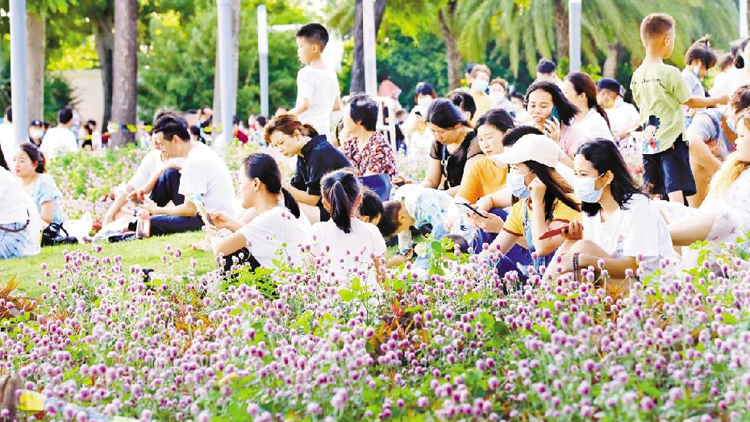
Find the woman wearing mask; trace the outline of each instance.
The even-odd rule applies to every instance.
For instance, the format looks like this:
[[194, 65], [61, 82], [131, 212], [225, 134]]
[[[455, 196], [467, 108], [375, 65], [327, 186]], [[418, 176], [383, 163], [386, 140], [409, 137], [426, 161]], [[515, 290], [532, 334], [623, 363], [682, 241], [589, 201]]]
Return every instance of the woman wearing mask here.
[[476, 105], [476, 110], [472, 119], [471, 122], [474, 123], [492, 107], [492, 101], [487, 92], [490, 84], [491, 72], [487, 66], [483, 64], [475, 64], [471, 71], [471, 76], [472, 80], [469, 92], [473, 98]]
[[465, 169], [469, 167], [483, 155], [474, 131], [462, 112], [449, 99], [438, 99], [433, 102], [428, 111], [427, 118], [430, 129], [434, 134], [435, 138], [432, 144], [426, 177], [422, 183], [424, 187], [448, 191], [449, 196], [454, 196], [460, 187]]
[[581, 221], [580, 208], [571, 197], [572, 189], [554, 168], [557, 164], [559, 156], [559, 149], [555, 142], [543, 135], [526, 135], [503, 153], [496, 156], [496, 159], [509, 165], [508, 183], [513, 195], [513, 205], [502, 229], [493, 242], [489, 250], [497, 250], [503, 254], [508, 253], [514, 245], [518, 244], [528, 249], [530, 255], [536, 256], [532, 263], [536, 270], [549, 263], [552, 256], [564, 240], [559, 234], [545, 239], [540, 238], [549, 231], [560, 228], [574, 221]]
[[600, 139], [582, 145], [574, 158], [576, 178], [574, 189], [577, 197], [582, 201], [583, 223], [571, 222], [563, 234], [566, 240], [557, 253], [559, 264], [556, 259], [548, 270], [548, 274], [574, 273], [574, 277], [581, 278], [581, 270], [591, 266], [598, 269], [600, 260], [611, 277], [609, 287], [614, 290], [624, 290], [619, 281], [626, 278], [626, 273], [629, 269], [635, 273], [639, 266], [637, 258], [641, 257], [646, 269], [646, 275], [659, 268], [661, 259], [669, 258], [674, 264], [677, 260], [667, 228], [658, 210], [647, 195], [643, 194], [632, 178], [616, 146], [608, 140]]
[[495, 78], [490, 83], [490, 89], [491, 109], [502, 109], [508, 112], [512, 112], [512, 107], [508, 93], [508, 85], [506, 80], [501, 78]]
[[577, 150], [578, 146], [587, 140], [584, 133], [574, 125], [575, 117], [580, 110], [568, 100], [556, 84], [546, 81], [540, 81], [535, 83], [527, 90], [526, 99], [527, 109], [533, 119], [533, 126], [540, 130], [550, 138], [556, 141], [567, 156], [560, 160], [565, 164], [572, 168], [572, 157]]
[[614, 140], [606, 112], [597, 102], [597, 90], [595, 82], [587, 75], [579, 72], [575, 72], [566, 76], [563, 82], [562, 90], [568, 100], [579, 109], [575, 117], [575, 126], [583, 132], [587, 140], [600, 139]]
[[35, 120], [31, 122], [29, 129], [29, 142], [33, 144], [38, 147], [40, 147], [42, 143], [45, 134], [44, 123], [39, 120]]
[[427, 111], [433, 101], [437, 98], [437, 94], [433, 87], [428, 83], [424, 82], [419, 82], [416, 87], [414, 98], [414, 106], [403, 124], [404, 133], [407, 139], [423, 141], [429, 144], [433, 138], [428, 129], [426, 124], [426, 120]]

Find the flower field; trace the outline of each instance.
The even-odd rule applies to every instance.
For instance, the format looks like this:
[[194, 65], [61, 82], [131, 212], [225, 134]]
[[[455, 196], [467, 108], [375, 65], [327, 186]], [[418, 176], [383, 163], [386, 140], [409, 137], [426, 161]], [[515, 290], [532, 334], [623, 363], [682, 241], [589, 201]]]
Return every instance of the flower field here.
[[29, 420], [89, 420], [86, 411], [160, 421], [472, 420], [737, 421], [750, 419], [750, 318], [750, 275], [746, 268], [750, 238], [716, 252], [701, 251], [702, 266], [683, 274], [644, 274], [628, 294], [609, 291], [605, 280], [595, 280], [591, 272], [583, 282], [544, 280], [535, 275], [525, 284], [512, 277], [500, 279], [484, 264], [446, 252], [438, 242], [426, 245], [436, 251], [428, 274], [419, 274], [406, 267], [390, 273], [382, 292], [367, 292], [356, 276], [344, 287], [327, 281], [324, 259], [307, 267], [241, 274], [231, 283], [210, 272], [199, 277], [179, 249], [167, 247], [162, 258], [179, 271], [164, 279], [145, 282], [139, 266], [123, 267], [120, 256], [101, 256], [98, 247], [66, 254], [63, 268], [42, 268], [44, 293], [37, 301], [23, 300], [6, 291], [0, 303], [0, 372], [19, 371], [28, 388], [69, 403], [61, 412], [49, 406], [46, 413], [25, 416]]

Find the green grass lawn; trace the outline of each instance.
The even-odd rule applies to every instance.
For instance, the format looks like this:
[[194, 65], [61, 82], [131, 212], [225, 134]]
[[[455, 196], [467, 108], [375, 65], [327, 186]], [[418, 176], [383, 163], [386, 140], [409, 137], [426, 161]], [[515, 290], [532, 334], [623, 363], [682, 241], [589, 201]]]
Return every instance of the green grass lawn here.
[[[158, 272], [167, 269], [167, 264], [163, 263], [161, 259], [167, 245], [182, 249], [183, 255], [181, 262], [188, 266], [192, 257], [197, 261], [197, 272], [201, 274], [217, 268], [212, 254], [194, 250], [188, 245], [204, 238], [203, 232], [198, 231], [167, 236], [152, 237], [147, 239], [116, 243], [99, 243], [103, 248], [101, 255], [106, 256], [122, 255], [123, 268], [128, 268], [132, 265], [138, 265], [145, 268], [151, 268]], [[0, 260], [0, 286], [14, 275], [20, 280], [19, 290], [25, 295], [31, 297], [38, 297], [45, 288], [37, 286], [36, 280], [44, 278], [44, 273], [41, 269], [41, 263], [46, 263], [50, 269], [60, 268], [64, 265], [63, 250], [92, 250], [93, 244], [79, 244], [77, 245], [65, 245], [43, 248], [40, 255], [33, 257]]]

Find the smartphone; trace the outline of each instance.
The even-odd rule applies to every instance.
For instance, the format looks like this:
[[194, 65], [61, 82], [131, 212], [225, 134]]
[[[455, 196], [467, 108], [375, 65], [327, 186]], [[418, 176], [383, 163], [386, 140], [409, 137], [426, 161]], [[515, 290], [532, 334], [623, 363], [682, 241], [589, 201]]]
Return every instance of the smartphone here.
[[477, 215], [483, 218], [487, 219], [488, 217], [485, 215], [481, 213], [476, 209], [467, 203], [460, 202], [459, 205], [461, 205], [468, 209]]
[[194, 204], [205, 225], [209, 226], [214, 229], [217, 229], [215, 225], [205, 207], [202, 201], [193, 201]]
[[555, 120], [559, 121], [559, 119], [560, 117], [556, 106], [553, 106], [553, 108], [548, 119], [548, 120], [552, 121]]

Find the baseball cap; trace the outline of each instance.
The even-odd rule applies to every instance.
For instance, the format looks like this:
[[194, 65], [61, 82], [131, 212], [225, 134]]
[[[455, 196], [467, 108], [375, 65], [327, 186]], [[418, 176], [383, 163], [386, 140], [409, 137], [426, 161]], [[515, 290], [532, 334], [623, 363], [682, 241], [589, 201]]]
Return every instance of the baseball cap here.
[[544, 135], [529, 134], [522, 137], [511, 148], [506, 148], [504, 152], [500, 154], [493, 155], [492, 158], [497, 161], [506, 164], [517, 164], [529, 161], [534, 161], [549, 167], [555, 168], [563, 152], [555, 141]]
[[30, 126], [38, 126], [40, 127], [44, 125], [44, 123], [40, 120], [33, 120], [32, 122], [31, 120]]
[[617, 80], [609, 78], [603, 78], [598, 82], [597, 87], [600, 90], [604, 89], [612, 91], [619, 95], [622, 95], [622, 86]]

